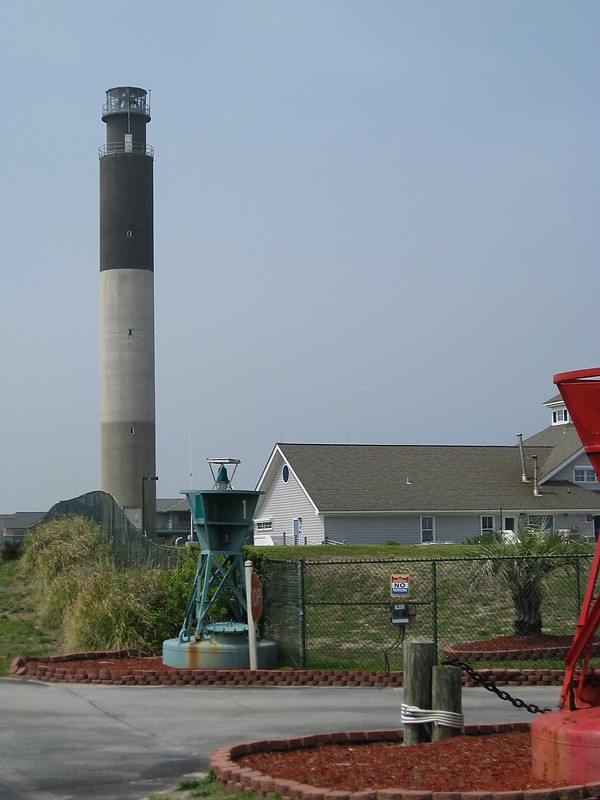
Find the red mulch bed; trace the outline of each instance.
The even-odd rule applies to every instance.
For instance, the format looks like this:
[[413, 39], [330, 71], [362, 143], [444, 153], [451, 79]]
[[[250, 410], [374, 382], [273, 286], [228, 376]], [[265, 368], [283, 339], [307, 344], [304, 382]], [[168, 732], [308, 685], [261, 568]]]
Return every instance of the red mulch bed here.
[[[490, 639], [460, 643], [445, 647], [442, 652], [442, 657], [447, 660], [455, 659], [461, 661], [488, 661], [492, 662], [552, 659], [564, 660], [573, 640], [573, 636], [539, 635], [537, 636], [512, 636], [498, 637]], [[597, 639], [592, 649], [592, 655], [600, 655], [600, 639]]]
[[257, 770], [270, 776], [331, 789], [350, 791], [361, 791], [371, 789], [400, 788], [407, 790], [446, 792], [486, 791], [492, 792], [555, 788], [558, 784], [534, 780], [531, 774], [531, 756], [530, 735], [527, 731], [500, 734], [452, 737], [441, 742], [405, 747], [396, 742], [383, 742], [321, 745], [294, 750], [261, 752], [243, 756], [235, 760], [239, 766]]
[[61, 662], [60, 667], [70, 671], [94, 668], [101, 670], [110, 670], [115, 669], [137, 671], [156, 671], [179, 672], [179, 668], [171, 667], [163, 664], [162, 656], [154, 657], [143, 656], [131, 657], [117, 657], [113, 658], [105, 656], [95, 658], [75, 659]]
[[472, 641], [453, 646], [465, 652], [478, 651], [487, 651], [491, 653], [529, 650], [534, 651], [542, 651], [552, 647], [561, 648], [570, 648], [574, 636], [542, 635], [537, 636], [509, 636], [499, 637], [478, 641]]

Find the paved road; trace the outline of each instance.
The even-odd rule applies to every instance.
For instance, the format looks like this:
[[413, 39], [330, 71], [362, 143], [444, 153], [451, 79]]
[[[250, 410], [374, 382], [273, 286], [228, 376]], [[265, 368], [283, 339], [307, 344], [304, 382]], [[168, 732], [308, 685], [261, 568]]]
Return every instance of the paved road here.
[[[140, 800], [151, 793], [175, 786], [183, 775], [205, 770], [211, 753], [219, 746], [243, 740], [331, 731], [398, 727], [402, 690], [363, 688], [307, 688], [120, 687], [41, 683], [8, 678], [0, 680], [0, 800]], [[505, 702], [481, 688], [464, 690], [463, 707], [466, 723], [532, 720], [532, 715]], [[514, 688], [513, 694], [540, 707], [554, 707], [559, 697], [559, 688]]]

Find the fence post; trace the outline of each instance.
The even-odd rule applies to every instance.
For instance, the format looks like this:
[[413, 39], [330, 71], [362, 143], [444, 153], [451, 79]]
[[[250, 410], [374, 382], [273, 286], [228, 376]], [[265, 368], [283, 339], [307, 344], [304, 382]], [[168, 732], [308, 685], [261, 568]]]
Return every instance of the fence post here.
[[[435, 660], [435, 650], [433, 641], [421, 640], [405, 640], [403, 648], [403, 660], [404, 668], [403, 687], [404, 703], [422, 710], [431, 710], [432, 696], [432, 670]], [[412, 745], [431, 741], [430, 724], [405, 724], [403, 740], [405, 745]]]
[[[447, 711], [462, 714], [462, 668], [458, 666], [443, 665], [433, 667], [432, 674], [432, 709], [436, 711]], [[462, 733], [461, 728], [453, 728], [445, 726], [434, 725], [432, 731], [432, 741], [439, 741]]]
[[432, 618], [434, 654], [434, 658], [437, 659], [438, 643], [438, 614], [437, 581], [437, 563], [435, 559], [432, 562]]
[[307, 664], [306, 651], [306, 630], [305, 597], [305, 560], [301, 557], [298, 561], [298, 577], [299, 599], [299, 606], [298, 610], [299, 618], [300, 646], [300, 667], [305, 669]]

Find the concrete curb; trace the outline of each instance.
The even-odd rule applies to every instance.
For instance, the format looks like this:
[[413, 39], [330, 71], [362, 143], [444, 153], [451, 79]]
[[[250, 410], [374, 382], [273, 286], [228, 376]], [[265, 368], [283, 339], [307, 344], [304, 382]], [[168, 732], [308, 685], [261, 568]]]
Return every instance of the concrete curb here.
[[[398, 688], [403, 686], [403, 673], [398, 671], [340, 670], [279, 669], [260, 670], [234, 669], [178, 669], [170, 667], [159, 669], [137, 669], [113, 667], [104, 669], [91, 663], [89, 667], [69, 668], [69, 661], [95, 661], [99, 659], [142, 658], [147, 654], [129, 651], [104, 651], [77, 653], [46, 657], [16, 657], [9, 668], [9, 674], [50, 683], [54, 682], [86, 684], [159, 686], [184, 685], [221, 686], [319, 686]], [[480, 670], [480, 674], [498, 686], [533, 686], [562, 685], [563, 670], [494, 669], [490, 670]], [[468, 688], [476, 685], [472, 679], [463, 673], [463, 685]]]
[[[514, 792], [435, 792], [408, 790], [397, 788], [375, 789], [356, 792], [333, 790], [271, 777], [258, 771], [238, 766], [235, 759], [247, 754], [277, 750], [289, 750], [326, 744], [349, 742], [354, 743], [384, 741], [402, 742], [404, 732], [400, 729], [368, 731], [353, 731], [279, 739], [273, 739], [243, 742], [215, 750], [210, 760], [209, 767], [220, 781], [233, 791], [255, 791], [266, 795], [277, 794], [284, 800], [596, 800], [600, 795], [600, 783], [561, 787], [557, 789], [530, 789]], [[463, 734], [473, 736], [529, 730], [529, 723], [503, 723], [492, 725], [466, 725]]]

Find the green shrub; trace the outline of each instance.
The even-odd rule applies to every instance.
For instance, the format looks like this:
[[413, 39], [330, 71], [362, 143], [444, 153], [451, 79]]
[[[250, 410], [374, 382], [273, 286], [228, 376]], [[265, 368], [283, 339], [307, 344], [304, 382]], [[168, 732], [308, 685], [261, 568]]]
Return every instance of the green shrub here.
[[181, 555], [176, 568], [162, 573], [162, 580], [166, 593], [166, 599], [164, 603], [156, 612], [155, 622], [158, 628], [164, 632], [161, 641], [167, 638], [173, 638], [177, 636], [183, 625], [187, 605], [193, 586], [200, 549], [197, 545], [186, 546]]
[[13, 539], [5, 540], [0, 551], [0, 562], [5, 562], [17, 560], [21, 557], [22, 549], [22, 541]]

